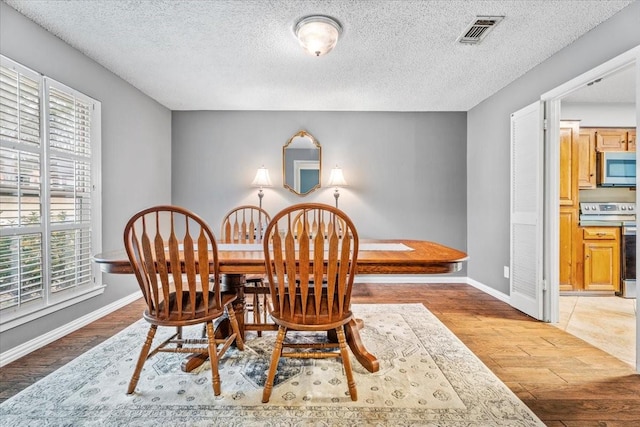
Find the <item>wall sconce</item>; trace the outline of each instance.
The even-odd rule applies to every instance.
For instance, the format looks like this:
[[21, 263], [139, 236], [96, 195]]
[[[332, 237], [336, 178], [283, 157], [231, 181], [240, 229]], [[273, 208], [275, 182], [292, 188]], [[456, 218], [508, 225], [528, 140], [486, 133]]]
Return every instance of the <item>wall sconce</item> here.
[[301, 46], [309, 53], [317, 57], [329, 53], [335, 46], [342, 31], [342, 26], [333, 18], [322, 15], [308, 16], [300, 20], [296, 25], [294, 31], [297, 38]]
[[336, 165], [336, 167], [332, 169], [330, 175], [327, 186], [331, 187], [335, 187], [334, 198], [335, 198], [336, 208], [338, 208], [339, 187], [347, 186], [347, 183], [345, 179], [341, 168]]
[[259, 187], [258, 198], [259, 196], [259, 207], [262, 208], [262, 199], [264, 195], [263, 192], [263, 187], [271, 187], [272, 185], [269, 175], [268, 169], [262, 166], [258, 169], [251, 186]]

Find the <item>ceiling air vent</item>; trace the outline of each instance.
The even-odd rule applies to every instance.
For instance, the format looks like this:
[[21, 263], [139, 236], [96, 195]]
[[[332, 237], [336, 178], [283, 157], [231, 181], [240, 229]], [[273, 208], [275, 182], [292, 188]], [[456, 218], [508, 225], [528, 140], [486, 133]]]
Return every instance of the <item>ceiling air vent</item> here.
[[463, 44], [478, 44], [485, 38], [492, 28], [494, 28], [505, 16], [477, 16], [463, 32], [457, 41]]

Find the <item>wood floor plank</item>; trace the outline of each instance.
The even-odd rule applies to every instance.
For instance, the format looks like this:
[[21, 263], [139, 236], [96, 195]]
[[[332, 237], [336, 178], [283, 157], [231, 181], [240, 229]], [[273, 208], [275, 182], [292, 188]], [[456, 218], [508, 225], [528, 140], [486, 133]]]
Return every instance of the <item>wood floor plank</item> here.
[[[357, 284], [354, 288], [353, 303], [421, 303], [433, 313], [511, 389], [548, 427], [626, 427], [640, 425], [640, 376], [627, 364], [551, 325], [536, 321], [506, 304], [477, 289], [465, 284]], [[0, 369], [0, 401], [4, 401], [66, 363], [139, 319], [144, 308], [142, 301], [137, 301]]]
[[[530, 400], [522, 400], [536, 413], [539, 411], [546, 414], [544, 418], [560, 420], [564, 422], [571, 421], [596, 421], [604, 423], [611, 421], [626, 422], [628, 427], [640, 425], [635, 422], [640, 421], [640, 405], [638, 405], [638, 399], [613, 399], [609, 398], [593, 399], [585, 400], [564, 398], [566, 399], [554, 399], [544, 400], [540, 399]], [[608, 423], [603, 425], [608, 427]]]
[[629, 399], [633, 399], [640, 395], [640, 382], [636, 381], [619, 381], [612, 380], [600, 382], [595, 381], [578, 384], [567, 384], [563, 385], [553, 384], [543, 384], [537, 383], [533, 384], [522, 382], [518, 385], [522, 390], [530, 394], [532, 398], [543, 400], [560, 399], [565, 399], [569, 394], [573, 399], [588, 400], [596, 400], [608, 398]]

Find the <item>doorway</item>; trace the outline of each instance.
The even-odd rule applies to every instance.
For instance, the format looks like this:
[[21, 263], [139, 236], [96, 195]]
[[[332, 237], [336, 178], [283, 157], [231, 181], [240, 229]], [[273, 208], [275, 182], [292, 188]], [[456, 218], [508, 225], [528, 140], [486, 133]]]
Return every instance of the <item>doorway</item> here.
[[[602, 82], [615, 81], [616, 75], [630, 75], [634, 82], [635, 90], [630, 87], [631, 97], [636, 107], [639, 103], [640, 97], [640, 89], [637, 84], [640, 73], [640, 46], [631, 50], [545, 94], [541, 98], [546, 107], [547, 131], [545, 137], [545, 145], [547, 149], [545, 153], [545, 222], [547, 226], [545, 230], [545, 255], [545, 277], [549, 278], [549, 291], [544, 294], [544, 319], [557, 324], [560, 319], [560, 285], [559, 281], [560, 273], [559, 261], [560, 209], [559, 205], [560, 159], [559, 147], [560, 135], [560, 120], [568, 117], [562, 113], [564, 108], [565, 112], [572, 110], [569, 106], [572, 100], [578, 100], [588, 92], [595, 88], [605, 87], [606, 85], [596, 86]], [[640, 320], [636, 315], [635, 360], [636, 370], [640, 372]], [[634, 108], [633, 126], [637, 127], [639, 113], [638, 108]], [[637, 192], [633, 192], [633, 202], [637, 202]], [[635, 312], [637, 313], [638, 303], [636, 298]], [[581, 117], [571, 117], [576, 120]], [[598, 126], [607, 126], [603, 123]]]

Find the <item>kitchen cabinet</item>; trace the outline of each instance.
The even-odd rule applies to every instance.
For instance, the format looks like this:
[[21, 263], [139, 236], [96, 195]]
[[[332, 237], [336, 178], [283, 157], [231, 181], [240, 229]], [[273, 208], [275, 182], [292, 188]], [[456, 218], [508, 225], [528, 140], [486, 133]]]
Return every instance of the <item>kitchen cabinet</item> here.
[[578, 233], [579, 208], [578, 175], [579, 140], [580, 130], [578, 121], [560, 121], [560, 177], [559, 200], [560, 206], [559, 233], [560, 255], [559, 253], [560, 269], [559, 287], [561, 291], [582, 290], [582, 278], [581, 237]]
[[[635, 130], [627, 128], [599, 128], [595, 130], [596, 146], [596, 151], [635, 151], [636, 142], [635, 139]], [[628, 142], [631, 138], [631, 143]]]
[[577, 141], [577, 166], [578, 172], [577, 176], [578, 184], [578, 189], [596, 189], [596, 131], [593, 129], [580, 129]]
[[582, 243], [584, 262], [584, 291], [611, 291], [618, 292], [620, 287], [620, 227], [582, 227], [583, 234], [582, 239]]
[[569, 206], [578, 207], [578, 139], [580, 131], [578, 121], [561, 121], [560, 126], [560, 139], [559, 143], [560, 151], [560, 184], [559, 193], [561, 206]]
[[580, 290], [576, 287], [582, 282], [578, 274], [580, 270], [577, 257], [578, 251], [581, 241], [581, 237], [578, 233], [578, 227], [577, 227], [579, 215], [578, 209], [572, 207], [560, 206], [559, 239], [559, 250], [560, 254], [559, 273], [559, 287], [560, 291], [571, 291]]
[[596, 189], [596, 151], [624, 151], [635, 150], [635, 129], [627, 128], [580, 128], [579, 121], [560, 121], [560, 181], [559, 194], [560, 198], [559, 239], [559, 287], [561, 292], [601, 291], [616, 292], [620, 287], [621, 240], [619, 227], [579, 227], [579, 189]]

